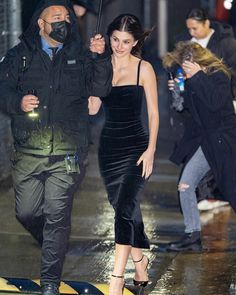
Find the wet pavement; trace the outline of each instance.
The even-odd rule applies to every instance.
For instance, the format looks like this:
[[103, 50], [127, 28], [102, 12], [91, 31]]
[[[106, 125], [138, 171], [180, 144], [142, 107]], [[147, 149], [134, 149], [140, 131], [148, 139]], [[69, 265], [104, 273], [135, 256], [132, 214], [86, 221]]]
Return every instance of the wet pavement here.
[[[155, 165], [154, 173], [144, 191], [142, 202], [142, 210], [147, 234], [151, 242], [151, 250], [144, 253], [149, 257], [151, 262], [149, 271], [150, 283], [145, 291], [146, 294], [167, 295], [232, 295], [229, 290], [230, 284], [236, 282], [236, 217], [228, 206], [201, 214], [201, 218], [203, 226], [202, 237], [203, 235], [204, 252], [200, 254], [178, 253], [169, 253], [165, 251], [166, 243], [179, 238], [183, 231], [183, 220], [178, 207], [178, 199], [176, 193], [176, 184], [178, 177], [178, 168], [168, 161], [168, 155], [172, 147], [171, 141], [160, 138], [159, 148]], [[113, 211], [107, 201], [105, 191], [98, 172], [96, 152], [97, 144], [91, 146], [87, 175], [80, 190], [75, 197], [72, 219], [72, 228], [69, 251], [66, 258], [63, 275], [63, 280], [82, 281], [97, 283], [107, 283], [111, 274], [113, 265], [113, 242], [114, 238], [113, 229]], [[40, 255], [40, 249], [27, 232], [19, 225], [14, 216], [14, 196], [10, 179], [1, 184], [0, 195], [0, 277], [19, 277], [35, 279], [39, 277]], [[132, 286], [133, 268], [132, 262], [129, 260], [125, 277], [127, 286], [131, 291], [136, 292]]]
[[[178, 239], [182, 234], [184, 229], [182, 216], [179, 210], [178, 199], [176, 191], [179, 169], [167, 160], [173, 148], [174, 135], [167, 124], [162, 124], [165, 122], [169, 103], [165, 87], [165, 75], [160, 74], [159, 78], [160, 86], [159, 91], [161, 111], [161, 125], [155, 164], [154, 172], [144, 190], [141, 205], [146, 231], [151, 243], [150, 251], [145, 250], [145, 254], [150, 258], [149, 276], [150, 282], [145, 290], [145, 294], [166, 295], [234, 295], [228, 291], [231, 284], [236, 284], [236, 216], [229, 207], [212, 210], [201, 215], [203, 227], [202, 236], [205, 249], [203, 253], [199, 254], [169, 253], [165, 251], [165, 245], [170, 241]], [[114, 234], [113, 229], [114, 216], [113, 211], [107, 200], [106, 193], [99, 172], [97, 162], [97, 150], [99, 134], [103, 123], [102, 115], [98, 115], [95, 120], [91, 117], [91, 137], [93, 141], [89, 155], [89, 164], [86, 175], [80, 190], [75, 196], [72, 217], [72, 228], [69, 248], [64, 266], [63, 279], [69, 281], [82, 281], [96, 283], [108, 283], [113, 267]], [[14, 195], [11, 180], [8, 179], [0, 184], [0, 277], [10, 277], [35, 279], [39, 278], [40, 260], [40, 250], [37, 244], [15, 219], [14, 210]], [[125, 276], [126, 286], [137, 295], [140, 290], [132, 288], [133, 264], [129, 259]]]

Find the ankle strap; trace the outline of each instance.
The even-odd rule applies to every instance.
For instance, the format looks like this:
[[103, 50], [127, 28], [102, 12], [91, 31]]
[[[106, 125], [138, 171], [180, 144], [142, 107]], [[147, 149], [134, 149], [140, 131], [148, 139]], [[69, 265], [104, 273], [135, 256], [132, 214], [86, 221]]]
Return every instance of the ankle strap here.
[[141, 256], [143, 257], [139, 260], [135, 261], [133, 260], [134, 263], [138, 263], [142, 261], [144, 257], [144, 255]]
[[116, 278], [120, 278], [120, 279], [124, 278], [123, 274], [122, 276], [118, 276], [113, 274], [111, 276]]

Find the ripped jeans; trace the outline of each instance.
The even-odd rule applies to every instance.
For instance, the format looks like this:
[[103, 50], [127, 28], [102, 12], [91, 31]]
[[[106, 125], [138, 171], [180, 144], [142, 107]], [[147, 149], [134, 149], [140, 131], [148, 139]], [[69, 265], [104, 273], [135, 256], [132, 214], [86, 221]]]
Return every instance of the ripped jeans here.
[[196, 189], [200, 181], [210, 169], [210, 167], [206, 159], [201, 147], [199, 147], [195, 153], [186, 165], [182, 173], [179, 183], [178, 187], [180, 199], [180, 202], [183, 214], [185, 227], [185, 232], [188, 233], [201, 230], [200, 216], [197, 204]]

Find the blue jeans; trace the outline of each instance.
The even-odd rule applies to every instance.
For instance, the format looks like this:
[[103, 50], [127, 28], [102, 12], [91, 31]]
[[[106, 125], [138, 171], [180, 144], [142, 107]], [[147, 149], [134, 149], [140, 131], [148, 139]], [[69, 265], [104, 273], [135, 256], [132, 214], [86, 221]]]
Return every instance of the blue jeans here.
[[[180, 202], [183, 213], [185, 228], [185, 232], [188, 233], [201, 230], [201, 227], [199, 211], [197, 205], [196, 189], [200, 181], [210, 169], [210, 167], [200, 146], [195, 153], [185, 166], [180, 179], [179, 184], [179, 188]], [[185, 185], [185, 187], [182, 186]]]

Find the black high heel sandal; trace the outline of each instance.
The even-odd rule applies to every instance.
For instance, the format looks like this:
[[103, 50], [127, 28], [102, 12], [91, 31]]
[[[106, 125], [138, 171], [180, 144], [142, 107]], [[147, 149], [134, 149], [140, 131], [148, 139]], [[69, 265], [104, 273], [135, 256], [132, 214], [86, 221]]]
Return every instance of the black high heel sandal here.
[[[146, 287], [149, 281], [148, 280], [146, 281], [138, 281], [134, 279], [133, 280], [134, 287], [135, 286], [144, 287], [142, 288]], [[144, 257], [146, 257], [144, 254], [141, 259], [137, 261], [133, 261], [134, 263], [138, 263], [142, 261]], [[149, 263], [150, 262], [148, 256], [147, 258], [147, 264], [145, 270], [146, 271], [148, 267]]]

